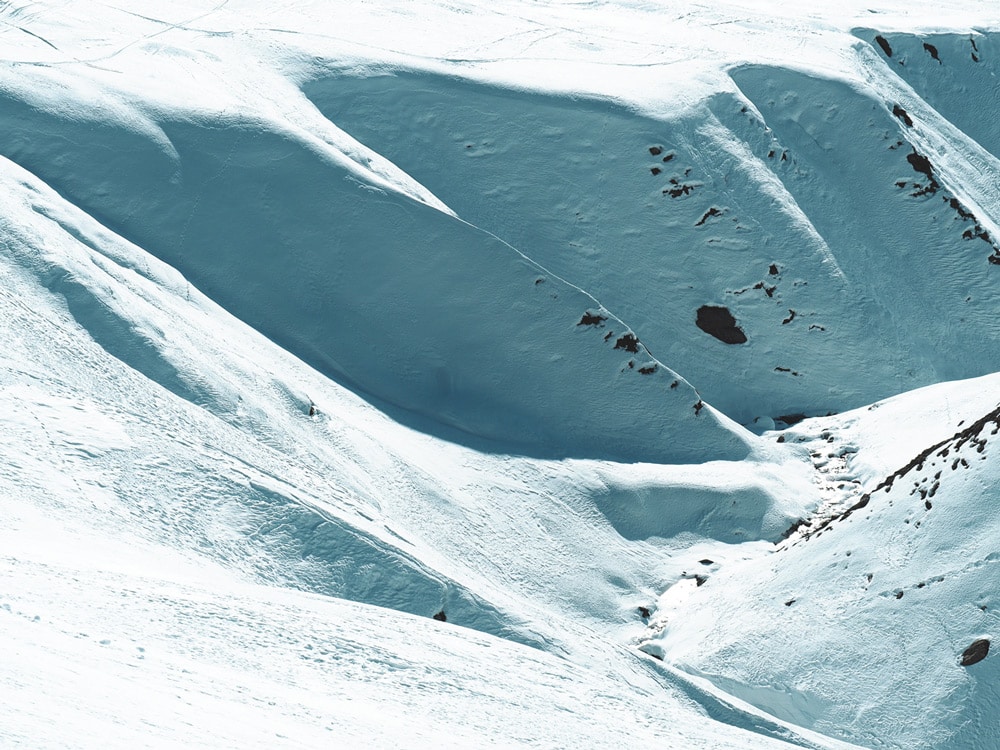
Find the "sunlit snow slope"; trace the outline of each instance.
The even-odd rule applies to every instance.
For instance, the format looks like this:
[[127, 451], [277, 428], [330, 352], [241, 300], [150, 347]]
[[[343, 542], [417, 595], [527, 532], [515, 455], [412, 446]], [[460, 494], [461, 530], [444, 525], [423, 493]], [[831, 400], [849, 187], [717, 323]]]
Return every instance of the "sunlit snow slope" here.
[[858, 411], [805, 423], [783, 434], [808, 449], [821, 475], [839, 488], [839, 499], [797, 528], [772, 554], [725, 570], [682, 600], [672, 588], [664, 594], [654, 637], [642, 647], [789, 721], [866, 746], [984, 748], [994, 747], [993, 717], [997, 705], [995, 657], [963, 667], [962, 655], [975, 640], [995, 638], [997, 622], [997, 538], [1000, 528], [994, 496], [1000, 479], [997, 449], [1000, 415], [998, 376], [929, 388]]
[[254, 1], [107, 4], [0, 3], [0, 501], [0, 623], [7, 642], [0, 660], [0, 745], [21, 747], [652, 746], [703, 748], [991, 747], [994, 658], [961, 667], [962, 649], [995, 635], [992, 511], [1000, 326], [1000, 130], [989, 112], [1000, 96], [997, 14], [975, 2], [867, 6], [850, 0], [831, 15], [758, 3], [703, 5], [512, 3], [266, 3]]

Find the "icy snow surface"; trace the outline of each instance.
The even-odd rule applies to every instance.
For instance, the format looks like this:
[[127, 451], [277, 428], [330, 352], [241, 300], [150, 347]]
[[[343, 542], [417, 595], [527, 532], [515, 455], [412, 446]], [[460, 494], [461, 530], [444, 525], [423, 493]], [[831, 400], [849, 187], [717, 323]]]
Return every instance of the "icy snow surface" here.
[[967, 667], [959, 659], [973, 640], [997, 637], [1000, 360], [1000, 79], [1000, 9], [981, 2], [786, 3], [516, 2], [13, 2], [0, 4], [0, 587], [0, 745], [7, 747], [363, 747], [994, 748], [1000, 698], [995, 652]]

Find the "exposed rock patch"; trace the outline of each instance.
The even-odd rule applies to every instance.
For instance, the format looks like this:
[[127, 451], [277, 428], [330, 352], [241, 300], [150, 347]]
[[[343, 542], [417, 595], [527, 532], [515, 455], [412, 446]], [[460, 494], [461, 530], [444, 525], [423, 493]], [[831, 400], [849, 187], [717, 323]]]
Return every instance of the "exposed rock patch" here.
[[912, 119], [904, 108], [897, 104], [893, 106], [892, 114], [902, 121], [908, 127], [912, 127], [913, 123]]
[[888, 41], [881, 35], [876, 35], [874, 40], [879, 46], [886, 55], [886, 56], [891, 58], [893, 56], [893, 52], [891, 47]]
[[706, 306], [697, 309], [696, 324], [698, 328], [727, 344], [742, 344], [748, 340], [744, 332], [736, 323], [735, 319], [728, 308], [720, 306]]
[[701, 218], [694, 226], [703, 226], [709, 218], [721, 216], [723, 212], [715, 207], [711, 207]]
[[622, 349], [631, 353], [638, 353], [638, 348], [639, 342], [634, 334], [629, 333], [624, 335], [617, 340], [614, 349]]
[[962, 666], [970, 666], [983, 660], [988, 654], [990, 646], [990, 639], [976, 639], [963, 653], [960, 662]]
[[599, 314], [594, 314], [587, 310], [577, 325], [579, 326], [583, 325], [592, 326], [596, 326], [601, 324], [607, 320], [607, 317]]

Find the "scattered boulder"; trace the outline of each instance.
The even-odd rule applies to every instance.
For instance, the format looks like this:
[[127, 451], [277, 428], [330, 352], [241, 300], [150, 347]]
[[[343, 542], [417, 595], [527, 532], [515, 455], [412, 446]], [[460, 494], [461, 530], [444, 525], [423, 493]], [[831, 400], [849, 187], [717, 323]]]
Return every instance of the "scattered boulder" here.
[[914, 170], [925, 175], [929, 179], [932, 184], [937, 185], [933, 172], [932, 164], [928, 158], [918, 152], [914, 149], [912, 153], [907, 156], [907, 160]]
[[649, 619], [651, 615], [650, 609], [644, 606], [639, 606], [638, 611], [642, 619]]
[[437, 613], [433, 615], [433, 619], [438, 621], [445, 622], [447, 621], [447, 617], [443, 609]]
[[614, 349], [622, 349], [631, 353], [638, 353], [638, 348], [639, 342], [634, 334], [629, 333], [624, 335], [617, 340]]
[[806, 415], [803, 413], [793, 413], [777, 416], [776, 420], [784, 423], [789, 426], [792, 426], [806, 419]]
[[891, 58], [893, 56], [893, 52], [891, 47], [888, 41], [881, 35], [876, 35], [874, 40], [879, 46], [886, 55], [886, 56]]
[[941, 64], [937, 48], [933, 45], [924, 41], [923, 46], [924, 50], [928, 52], [933, 59]]
[[988, 654], [990, 646], [990, 639], [976, 639], [963, 653], [960, 662], [962, 666], [969, 666], [983, 660]]
[[908, 127], [912, 127], [913, 123], [912, 119], [904, 108], [897, 104], [895, 104], [892, 110], [892, 114], [902, 121]]
[[696, 324], [698, 328], [727, 344], [742, 344], [748, 340], [742, 329], [736, 325], [736, 321], [728, 308], [721, 306], [711, 306], [705, 305], [698, 309], [696, 317]]
[[722, 211], [715, 207], [711, 207], [701, 218], [694, 226], [703, 226], [709, 218], [718, 216], [722, 215]]
[[583, 325], [592, 326], [599, 325], [606, 321], [607, 317], [599, 314], [595, 314], [588, 311], [583, 316], [577, 325], [579, 326]]

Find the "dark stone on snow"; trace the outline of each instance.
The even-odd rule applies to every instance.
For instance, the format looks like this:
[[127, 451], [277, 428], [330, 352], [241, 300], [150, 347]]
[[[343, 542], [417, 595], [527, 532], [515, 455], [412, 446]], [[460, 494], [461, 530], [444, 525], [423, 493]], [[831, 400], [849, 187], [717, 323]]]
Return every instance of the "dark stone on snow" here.
[[803, 421], [806, 417], [806, 415], [802, 413], [793, 413], [776, 417], [776, 419], [785, 423], [786, 425], [791, 426]]
[[606, 316], [591, 313], [588, 310], [583, 316], [577, 325], [589, 325], [587, 326], [599, 325], [607, 320]]
[[706, 583], [708, 579], [704, 576], [698, 575], [694, 576], [696, 582], [696, 586], [699, 587]]
[[696, 324], [698, 328], [727, 344], [741, 344], [747, 341], [745, 333], [736, 325], [736, 321], [728, 308], [720, 306], [706, 306], [697, 309]]
[[663, 152], [661, 148], [657, 146], [652, 146], [654, 147], [649, 147], [649, 153], [652, 155], [658, 155]]
[[443, 609], [437, 613], [433, 615], [433, 619], [438, 620], [436, 621], [446, 622], [447, 618]]
[[880, 35], [876, 35], [875, 41], [883, 51], [887, 57], [892, 57], [893, 54], [892, 49], [888, 41], [884, 37]]
[[675, 179], [671, 181], [678, 185], [676, 187], [663, 190], [662, 193], [668, 195], [672, 198], [677, 198], [688, 195], [695, 189], [696, 185], [686, 184], [677, 184]]
[[703, 559], [698, 562], [703, 565], [710, 565], [714, 564], [714, 561], [710, 559]]
[[646, 375], [654, 373], [656, 371], [657, 367], [655, 363], [639, 368], [639, 374]]
[[941, 63], [941, 61], [939, 57], [937, 48], [933, 45], [925, 42], [923, 43], [923, 47], [930, 55], [933, 59]]
[[934, 177], [931, 163], [928, 158], [914, 150], [911, 154], [907, 155], [907, 160], [914, 170], [927, 176], [927, 178], [936, 184]]
[[897, 104], [893, 106], [892, 114], [901, 120], [902, 120], [907, 127], [913, 127], [913, 122], [906, 110]]
[[804, 526], [809, 527], [812, 523], [806, 519], [799, 519], [790, 526], [782, 535], [782, 539], [788, 538], [801, 527]]
[[700, 412], [704, 406], [704, 405], [703, 401], [699, 400], [694, 406], [695, 415], [697, 416]]
[[654, 176], [660, 174], [662, 170], [658, 167], [651, 167], [650, 171]]
[[769, 268], [769, 274], [772, 275], [777, 275], [779, 274], [779, 270], [776, 264], [771, 264]]
[[951, 208], [956, 211], [960, 217], [964, 219], [975, 220], [975, 216], [963, 206], [963, 205], [957, 198], [951, 197], [949, 201]]
[[639, 342], [634, 334], [629, 333], [621, 337], [617, 340], [614, 349], [622, 349], [631, 353], [637, 353]]
[[988, 655], [990, 644], [989, 639], [978, 639], [971, 644], [962, 654], [961, 663], [962, 666], [968, 666], [980, 662]]
[[786, 607], [791, 606], [796, 600], [797, 599], [793, 598], [784, 603]]
[[701, 218], [695, 225], [696, 227], [704, 225], [709, 218], [722, 215], [722, 213], [719, 209], [715, 207], [711, 207]]
[[640, 615], [643, 619], [648, 619], [651, 615], [651, 611], [647, 607], [643, 606], [639, 606], [638, 611]]

